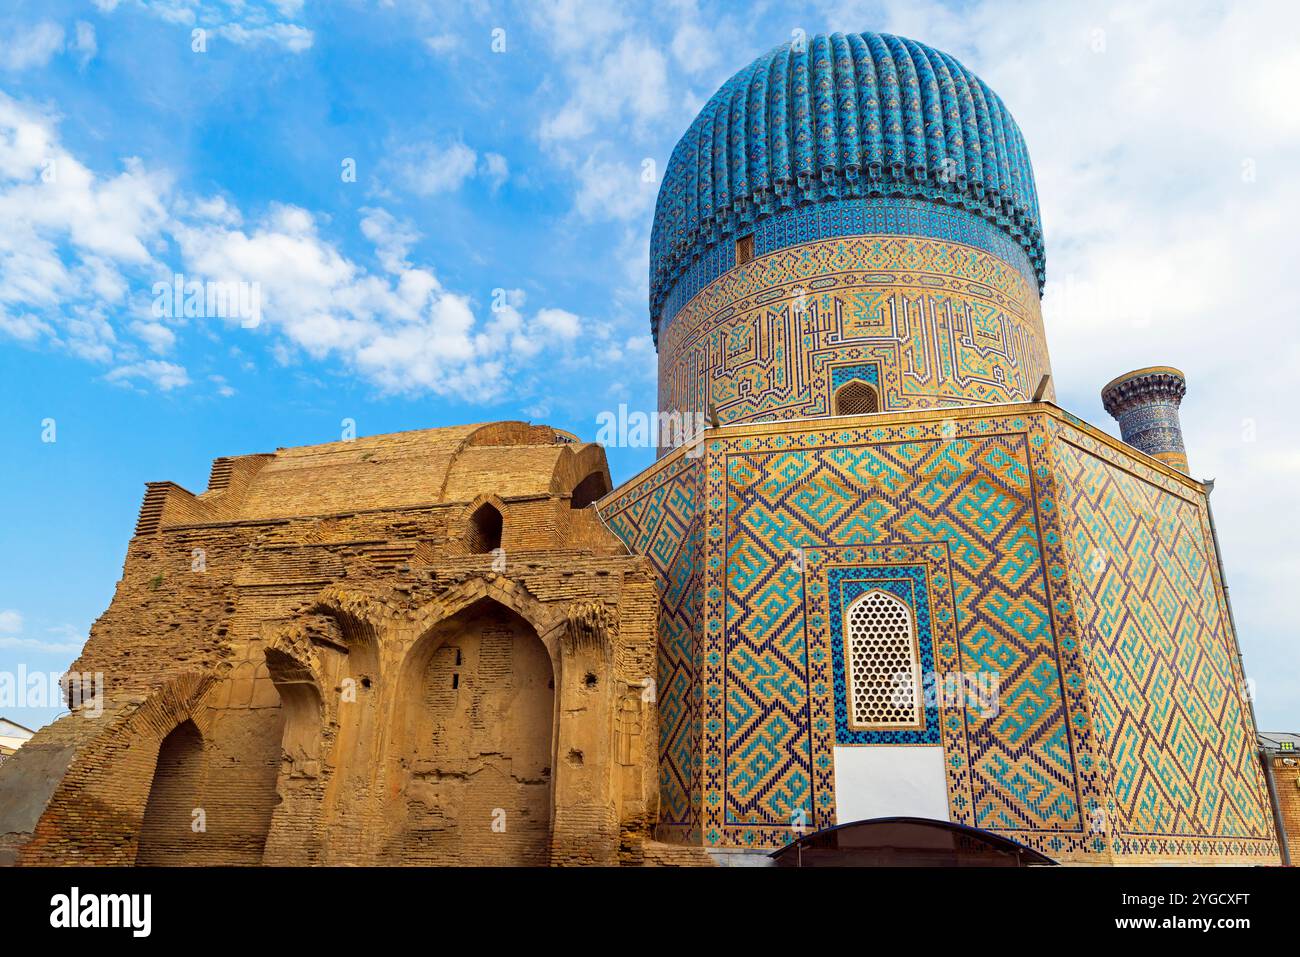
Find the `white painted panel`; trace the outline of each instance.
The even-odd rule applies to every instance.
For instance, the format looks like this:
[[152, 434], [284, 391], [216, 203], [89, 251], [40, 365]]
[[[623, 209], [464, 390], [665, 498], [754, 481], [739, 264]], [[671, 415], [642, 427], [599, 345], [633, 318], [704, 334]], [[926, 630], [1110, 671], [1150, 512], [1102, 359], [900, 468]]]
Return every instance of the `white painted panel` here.
[[838, 825], [878, 817], [905, 816], [950, 820], [942, 746], [856, 746], [834, 748], [836, 812]]

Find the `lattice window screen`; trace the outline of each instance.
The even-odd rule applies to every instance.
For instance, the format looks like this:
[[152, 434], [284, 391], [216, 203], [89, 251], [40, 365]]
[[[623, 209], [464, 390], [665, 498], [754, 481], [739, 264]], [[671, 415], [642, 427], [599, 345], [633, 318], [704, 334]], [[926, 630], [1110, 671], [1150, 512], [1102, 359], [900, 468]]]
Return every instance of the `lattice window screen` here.
[[835, 414], [842, 415], [857, 415], [879, 412], [878, 392], [871, 386], [856, 379], [847, 383], [837, 390], [834, 398]]
[[905, 602], [883, 591], [873, 590], [854, 600], [847, 609], [845, 628], [845, 656], [850, 724], [856, 727], [886, 728], [911, 727], [920, 724], [919, 701], [919, 659], [912, 612]]

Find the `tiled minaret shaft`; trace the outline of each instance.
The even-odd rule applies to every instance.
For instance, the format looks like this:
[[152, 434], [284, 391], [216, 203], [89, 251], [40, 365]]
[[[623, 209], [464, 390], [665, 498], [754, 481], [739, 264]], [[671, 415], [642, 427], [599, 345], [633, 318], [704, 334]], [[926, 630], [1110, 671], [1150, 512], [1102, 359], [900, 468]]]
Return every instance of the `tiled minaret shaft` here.
[[1186, 391], [1185, 377], [1182, 372], [1171, 367], [1150, 367], [1129, 372], [1111, 381], [1102, 389], [1102, 398], [1105, 409], [1119, 424], [1122, 438], [1126, 443], [1185, 473], [1189, 471], [1179, 416], [1179, 406]]

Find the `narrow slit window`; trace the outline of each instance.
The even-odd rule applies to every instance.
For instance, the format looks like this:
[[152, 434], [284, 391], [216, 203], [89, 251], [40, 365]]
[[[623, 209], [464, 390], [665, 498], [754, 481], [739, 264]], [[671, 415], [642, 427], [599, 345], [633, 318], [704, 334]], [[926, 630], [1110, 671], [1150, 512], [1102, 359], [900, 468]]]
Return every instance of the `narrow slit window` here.
[[752, 234], [737, 238], [735, 246], [735, 261], [737, 266], [743, 265], [751, 261], [754, 257], [754, 238]]
[[470, 517], [467, 538], [468, 551], [472, 553], [489, 553], [501, 547], [503, 516], [491, 503], [484, 503]]
[[911, 608], [899, 598], [881, 590], [872, 590], [855, 599], [845, 610], [844, 660], [849, 725], [856, 729], [892, 729], [915, 728], [921, 724], [919, 651]]

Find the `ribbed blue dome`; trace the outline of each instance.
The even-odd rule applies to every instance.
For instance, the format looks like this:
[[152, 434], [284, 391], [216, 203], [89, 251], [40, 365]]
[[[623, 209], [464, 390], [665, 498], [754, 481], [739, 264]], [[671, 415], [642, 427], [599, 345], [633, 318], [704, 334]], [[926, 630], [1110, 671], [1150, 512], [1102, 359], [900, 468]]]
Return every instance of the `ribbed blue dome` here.
[[810, 37], [801, 51], [789, 43], [772, 50], [732, 77], [708, 102], [673, 151], [659, 192], [651, 240], [651, 316], [656, 338], [663, 304], [679, 274], [713, 245], [785, 210], [830, 200], [895, 196], [928, 199], [972, 211], [1000, 227], [1023, 247], [1042, 286], [1045, 262], [1038, 205], [1028, 153], [1020, 130], [997, 95], [955, 59], [914, 41], [885, 34], [838, 34]]

